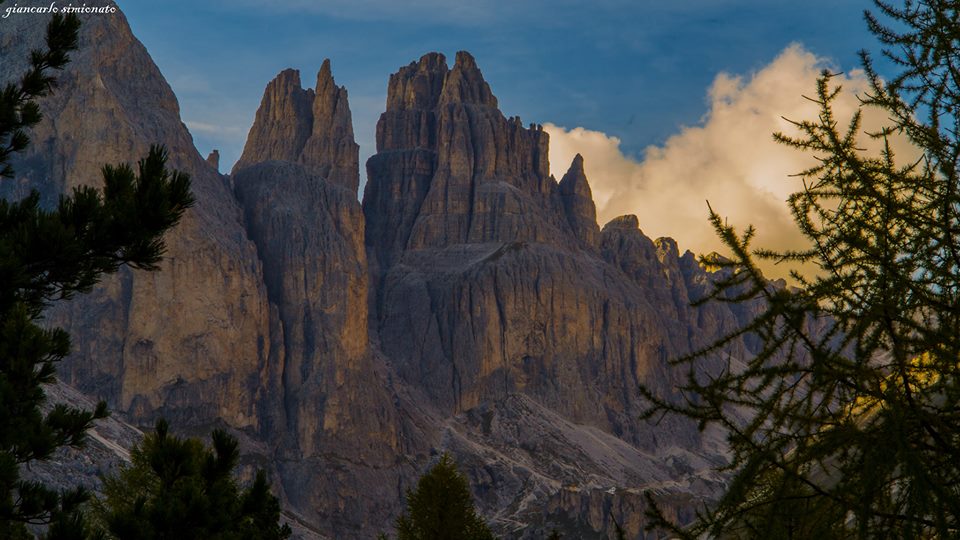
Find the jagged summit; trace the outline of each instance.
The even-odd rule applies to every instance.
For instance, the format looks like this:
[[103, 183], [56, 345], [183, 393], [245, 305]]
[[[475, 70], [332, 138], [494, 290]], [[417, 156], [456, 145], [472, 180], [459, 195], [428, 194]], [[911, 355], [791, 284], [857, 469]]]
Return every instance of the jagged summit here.
[[636, 215], [629, 214], [616, 217], [609, 221], [603, 228], [605, 230], [609, 228], [612, 229], [639, 229], [639, 221]]
[[583, 157], [578, 153], [573, 160], [568, 170], [559, 183], [559, 190], [568, 222], [576, 237], [587, 246], [596, 247], [599, 233], [596, 216], [596, 207], [592, 197], [592, 192], [584, 170]]
[[318, 72], [315, 89], [302, 89], [299, 70], [284, 69], [267, 86], [253, 125], [250, 130], [242, 155], [233, 168], [233, 173], [255, 164], [273, 160], [297, 163], [331, 183], [342, 186], [355, 192], [359, 185], [359, 148], [354, 140], [351, 114], [346, 89], [335, 84], [329, 59], [326, 59]]
[[317, 75], [317, 85], [316, 83], [317, 92], [319, 93], [321, 87], [334, 84], [332, 72], [330, 58], [325, 58], [322, 63]]
[[249, 133], [242, 155], [233, 168], [234, 173], [243, 168], [258, 162], [270, 160], [298, 161], [304, 144], [312, 132], [312, 104], [315, 95], [313, 90], [303, 90], [301, 86], [300, 71], [293, 69], [285, 69], [267, 84], [264, 94], [253, 125]]
[[446, 79], [440, 99], [441, 104], [450, 103], [476, 104], [496, 109], [499, 103], [484, 78], [473, 56], [465, 51], [459, 51], [456, 56], [456, 60]]
[[577, 153], [571, 163], [568, 173], [571, 171], [575, 171], [580, 174], [584, 174], [584, 160], [583, 156], [579, 153]]
[[547, 133], [539, 126], [524, 127], [518, 118], [507, 119], [497, 107], [497, 101], [472, 55], [460, 51], [452, 68], [448, 68], [443, 54], [429, 53], [390, 76], [386, 109], [377, 125], [377, 153], [367, 163], [368, 181], [364, 198], [368, 241], [387, 266], [403, 248], [434, 248], [473, 243], [521, 241], [564, 243], [571, 232], [555, 180], [549, 173]]
[[[388, 88], [387, 111], [435, 109], [439, 104], [456, 103], [480, 105], [497, 109], [498, 102], [484, 78], [473, 56], [464, 50], [457, 53], [453, 69], [449, 68], [443, 53], [433, 52], [425, 54], [419, 60], [402, 67], [390, 77]], [[378, 138], [378, 150], [386, 149], [380, 147]]]
[[[431, 109], [436, 107], [449, 69], [444, 54], [434, 52], [423, 55], [419, 60], [401, 68], [395, 73], [390, 76], [388, 85], [386, 111]], [[380, 137], [380, 130], [378, 124], [378, 150], [384, 149], [381, 144]]]

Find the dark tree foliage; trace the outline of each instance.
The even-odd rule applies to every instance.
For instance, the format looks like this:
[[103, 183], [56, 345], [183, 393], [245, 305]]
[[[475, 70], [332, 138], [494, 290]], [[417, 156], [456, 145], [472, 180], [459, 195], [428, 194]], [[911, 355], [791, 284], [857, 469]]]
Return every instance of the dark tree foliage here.
[[119, 473], [104, 479], [104, 498], [95, 504], [110, 536], [123, 540], [149, 540], [158, 539], [281, 540], [290, 536], [292, 530], [286, 525], [280, 525], [280, 503], [271, 493], [265, 474], [259, 470], [254, 482], [249, 488], [241, 490], [232, 476], [238, 460], [237, 441], [224, 431], [215, 430], [212, 435], [212, 448], [207, 448], [197, 439], [183, 439], [170, 435], [167, 423], [162, 420], [157, 423], [154, 433], [147, 436], [131, 453], [131, 464], [121, 469]]
[[29, 145], [30, 139], [26, 131], [41, 120], [41, 111], [35, 99], [48, 95], [56, 86], [56, 77], [51, 74], [51, 70], [61, 70], [69, 61], [69, 53], [76, 49], [79, 20], [74, 14], [63, 17], [58, 15], [53, 17], [48, 25], [46, 38], [47, 50], [35, 50], [31, 52], [31, 66], [18, 83], [9, 83], [0, 90], [0, 178], [13, 176], [13, 170], [9, 163], [13, 154], [23, 150]]
[[420, 478], [416, 490], [407, 492], [407, 513], [397, 518], [396, 525], [397, 540], [493, 540], [494, 536], [475, 509], [467, 480], [458, 470], [454, 461], [448, 454], [444, 454], [438, 462], [425, 474]]
[[[51, 302], [90, 290], [102, 275], [114, 272], [123, 264], [153, 270], [164, 250], [162, 235], [175, 224], [192, 203], [189, 176], [165, 169], [166, 153], [156, 146], [140, 164], [137, 174], [127, 165], [103, 168], [104, 189], [80, 188], [61, 198], [55, 210], [41, 209], [37, 192], [17, 202], [0, 200], [0, 538], [29, 537], [26, 525], [48, 525], [47, 538], [84, 538], [88, 532], [79, 508], [88, 497], [82, 488], [61, 493], [21, 478], [21, 468], [49, 458], [58, 447], [81, 445], [90, 422], [107, 414], [104, 403], [91, 412], [59, 404], [43, 414], [44, 384], [54, 382], [55, 365], [70, 352], [70, 340], [65, 330], [41, 327], [42, 313]], [[47, 28], [46, 51], [32, 51], [30, 70], [16, 83], [7, 84], [0, 92], [0, 181], [13, 175], [10, 158], [29, 144], [28, 130], [42, 119], [36, 99], [49, 94], [57, 82], [50, 72], [64, 68], [76, 46], [79, 21], [75, 16], [53, 16]]]
[[[732, 254], [710, 299], [727, 303], [763, 298], [767, 309], [747, 326], [678, 363], [690, 366], [685, 403], [669, 403], [645, 391], [654, 404], [649, 415], [676, 413], [727, 429], [731, 455], [732, 482], [717, 506], [703, 513], [693, 528], [677, 529], [654, 509], [653, 520], [680, 535], [739, 538], [960, 538], [960, 231], [960, 12], [957, 0], [909, 0], [900, 5], [876, 0], [876, 12], [866, 14], [867, 24], [898, 71], [889, 81], [880, 78], [868, 53], [860, 53], [871, 90], [861, 97], [861, 111], [874, 109], [889, 122], [880, 132], [863, 133], [860, 112], [843, 124], [833, 113], [833, 103], [841, 90], [826, 71], [817, 84], [818, 119], [795, 122], [799, 136], [774, 135], [781, 142], [817, 157], [817, 165], [801, 173], [805, 188], [788, 199], [789, 208], [811, 248], [793, 253], [752, 249], [753, 228], [739, 234], [711, 209], [711, 221]], [[763, 348], [755, 357], [742, 359], [746, 367], [708, 376], [699, 367], [733, 341], [750, 332], [762, 338]], [[773, 288], [756, 267], [757, 259], [815, 264], [815, 275], [793, 275], [797, 288]], [[894, 138], [909, 140], [917, 155], [894, 155]], [[872, 154], [861, 147], [871, 137], [883, 148]]]

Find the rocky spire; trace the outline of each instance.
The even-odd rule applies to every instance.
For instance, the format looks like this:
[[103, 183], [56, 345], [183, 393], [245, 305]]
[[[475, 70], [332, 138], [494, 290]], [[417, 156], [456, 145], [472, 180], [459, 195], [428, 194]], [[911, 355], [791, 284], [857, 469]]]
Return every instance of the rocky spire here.
[[219, 171], [220, 154], [219, 154], [219, 150], [215, 149], [211, 151], [205, 161], [212, 166], [215, 170]]
[[299, 158], [300, 163], [317, 171], [330, 182], [344, 186], [355, 193], [359, 185], [359, 167], [358, 146], [355, 142], [346, 88], [341, 86], [337, 86], [332, 75], [329, 59], [325, 59], [318, 73], [314, 100], [312, 106], [313, 123], [311, 136], [306, 142]]
[[240, 158], [233, 168], [234, 173], [245, 167], [268, 160], [298, 161], [304, 145], [311, 134], [313, 121], [311, 108], [314, 97], [314, 91], [302, 89], [299, 70], [287, 69], [280, 72], [267, 86]]
[[358, 146], [354, 139], [352, 120], [346, 89], [334, 83], [329, 60], [325, 60], [318, 72], [316, 90], [302, 89], [298, 70], [286, 69], [268, 84], [241, 157], [233, 169], [234, 173], [245, 167], [271, 160], [286, 161], [301, 164], [309, 171], [334, 184], [343, 186], [355, 192], [359, 184]]
[[459, 103], [480, 105], [496, 109], [498, 105], [497, 99], [492, 93], [472, 55], [465, 51], [459, 51], [456, 56], [455, 64], [452, 70], [448, 73], [440, 99], [441, 103]]
[[382, 114], [377, 126], [377, 152], [419, 148], [436, 151], [436, 110], [448, 70], [445, 57], [439, 53], [430, 53], [421, 57], [418, 62], [413, 62], [403, 67], [389, 78], [386, 111]]
[[507, 119], [497, 108], [497, 101], [471, 54], [459, 51], [453, 68], [448, 68], [443, 54], [431, 53], [402, 68], [390, 78], [386, 110], [379, 120], [377, 132], [377, 154], [368, 161], [368, 182], [364, 198], [369, 245], [382, 255], [387, 266], [401, 250], [451, 246], [456, 244], [523, 241], [569, 243], [563, 239], [569, 229], [555, 180], [549, 175], [548, 136], [537, 124], [525, 129], [518, 118]]
[[576, 236], [588, 246], [597, 246], [599, 231], [596, 219], [596, 209], [591, 190], [584, 171], [583, 157], [578, 153], [572, 162], [570, 167], [559, 183], [559, 188], [566, 216], [571, 228]]
[[432, 52], [424, 55], [417, 61], [401, 68], [390, 77], [388, 86], [387, 111], [403, 110], [432, 109], [436, 108], [449, 69], [444, 54]]

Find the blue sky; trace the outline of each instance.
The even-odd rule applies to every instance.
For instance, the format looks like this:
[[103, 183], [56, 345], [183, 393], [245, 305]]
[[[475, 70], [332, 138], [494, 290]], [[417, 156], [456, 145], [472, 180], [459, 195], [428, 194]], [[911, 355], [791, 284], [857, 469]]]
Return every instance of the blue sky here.
[[298, 0], [127, 0], [120, 3], [137, 37], [144, 43], [179, 98], [183, 116], [201, 153], [220, 148], [225, 173], [238, 157], [266, 83], [285, 67], [299, 68], [305, 85], [311, 84], [323, 59], [329, 56], [337, 83], [348, 87], [362, 162], [372, 153], [375, 122], [384, 107], [387, 76], [428, 51], [441, 51], [451, 60], [457, 50], [468, 50], [475, 56], [507, 116], [518, 115], [525, 121], [596, 130], [618, 139], [622, 153], [640, 160], [646, 146], [662, 144], [684, 126], [698, 125], [708, 112], [707, 90], [720, 73], [748, 75], [763, 68], [793, 42], [842, 69], [856, 67], [856, 50], [874, 45], [861, 20], [867, 2], [838, 0], [696, 0], [660, 1], [582, 0], [474, 0], [460, 4], [438, 0], [346, 0], [342, 2]]

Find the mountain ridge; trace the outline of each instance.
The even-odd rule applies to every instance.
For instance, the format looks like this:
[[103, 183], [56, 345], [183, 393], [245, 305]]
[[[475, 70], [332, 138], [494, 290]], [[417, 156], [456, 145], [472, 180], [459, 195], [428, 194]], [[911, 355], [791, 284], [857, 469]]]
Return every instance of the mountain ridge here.
[[[681, 516], [723, 484], [711, 468], [723, 461], [720, 442], [678, 419], [654, 426], [636, 420], [643, 408], [637, 385], [642, 382], [670, 396], [684, 375], [671, 369], [666, 360], [734, 327], [742, 316], [721, 306], [689, 307], [711, 277], [670, 239], [651, 240], [641, 233], [636, 216], [616, 218], [601, 229], [579, 155], [559, 182], [549, 172], [549, 137], [539, 126], [504, 116], [474, 57], [460, 51], [451, 69], [441, 53], [428, 53], [389, 76], [386, 108], [377, 125], [377, 153], [367, 161], [368, 180], [362, 202], [356, 198], [359, 166], [346, 89], [336, 85], [329, 60], [321, 64], [315, 89], [302, 89], [298, 72], [286, 69], [267, 85], [241, 159], [226, 177], [197, 153], [170, 88], [120, 15], [84, 18], [81, 48], [64, 74], [62, 87], [42, 105], [46, 118], [35, 132], [35, 146], [17, 161], [18, 179], [0, 186], [7, 197], [34, 187], [49, 201], [78, 181], [96, 184], [98, 161], [128, 161], [154, 141], [168, 144], [172, 165], [193, 175], [198, 204], [170, 236], [168, 256], [155, 276], [127, 272], [49, 314], [74, 335], [75, 352], [61, 367], [61, 377], [86, 393], [104, 399], [134, 425], [147, 426], [160, 414], [191, 432], [222, 424], [251, 441], [251, 459], [267, 465], [285, 506], [314, 528], [340, 538], [362, 538], [387, 528], [402, 506], [403, 494], [429, 462], [445, 450], [453, 453], [470, 480], [480, 508], [500, 533], [532, 538], [556, 525], [598, 539], [611, 529], [613, 516], [635, 537], [643, 531], [643, 488], [668, 500], [668, 510]], [[20, 37], [0, 36], [1, 59], [16, 58], [41, 38], [40, 29], [22, 23]], [[750, 347], [737, 341], [728, 352], [746, 356]]]

